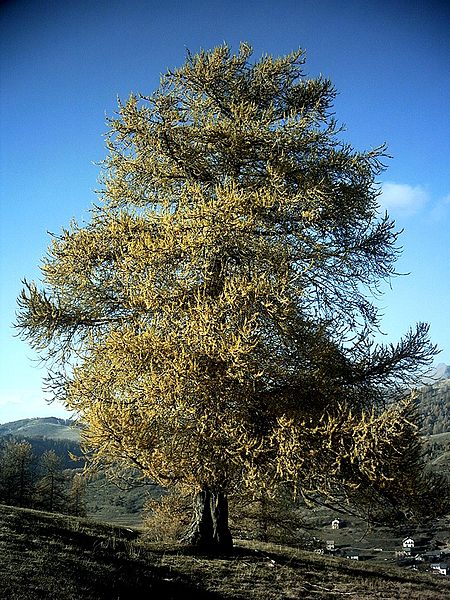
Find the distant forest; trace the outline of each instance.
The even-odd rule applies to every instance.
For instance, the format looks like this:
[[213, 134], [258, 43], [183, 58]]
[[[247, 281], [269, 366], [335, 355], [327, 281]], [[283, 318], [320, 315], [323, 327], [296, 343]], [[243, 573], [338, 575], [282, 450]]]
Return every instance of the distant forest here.
[[417, 396], [419, 413], [421, 418], [421, 425], [423, 433], [426, 437], [434, 435], [445, 433], [450, 431], [450, 379], [445, 379], [430, 385], [428, 385], [420, 389]]
[[[30, 443], [33, 455], [38, 462], [43, 454], [51, 449], [60, 459], [62, 469], [78, 469], [83, 468], [85, 463], [81, 456], [80, 446], [78, 442], [64, 439], [60, 440], [50, 439], [42, 436], [36, 437], [26, 437], [18, 435], [9, 435], [0, 437], [0, 449], [8, 440], [15, 439], [26, 439], [27, 442]], [[77, 457], [77, 461], [70, 457], [71, 455]]]
[[[61, 512], [80, 516], [85, 514], [85, 503], [84, 499], [86, 484], [81, 475], [73, 469], [64, 469], [63, 459], [68, 456], [68, 446], [75, 443], [56, 440], [42, 440], [38, 439], [24, 440], [17, 439], [13, 436], [4, 436], [0, 441], [0, 504], [45, 510], [51, 512]], [[59, 456], [53, 448], [58, 448], [60, 452]]]

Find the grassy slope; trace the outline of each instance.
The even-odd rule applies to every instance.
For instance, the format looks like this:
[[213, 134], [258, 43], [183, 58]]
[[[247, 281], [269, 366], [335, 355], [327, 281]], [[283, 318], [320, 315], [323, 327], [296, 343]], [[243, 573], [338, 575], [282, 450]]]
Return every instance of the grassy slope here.
[[116, 600], [128, 598], [169, 599], [242, 599], [254, 600], [340, 598], [398, 600], [433, 600], [450, 597], [450, 580], [437, 576], [412, 573], [392, 567], [369, 566], [339, 559], [328, 558], [284, 547], [247, 542], [238, 544], [234, 556], [209, 558], [183, 551], [180, 547], [143, 544], [135, 531], [68, 517], [56, 516], [29, 510], [0, 506], [0, 599], [5, 600], [33, 600], [39, 598], [47, 600]]
[[25, 419], [0, 425], [0, 436], [13, 435], [19, 438], [30, 438], [43, 437], [52, 440], [66, 440], [76, 442], [80, 442], [80, 430], [74, 424], [67, 420], [51, 417], [47, 418], [37, 418]]

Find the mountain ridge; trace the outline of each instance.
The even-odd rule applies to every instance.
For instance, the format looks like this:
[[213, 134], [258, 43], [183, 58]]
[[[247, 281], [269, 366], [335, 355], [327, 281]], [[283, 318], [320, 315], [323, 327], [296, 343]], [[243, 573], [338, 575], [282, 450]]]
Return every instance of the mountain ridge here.
[[80, 429], [74, 420], [54, 417], [33, 417], [35, 418], [22, 419], [5, 423], [0, 425], [0, 437], [11, 435], [15, 437], [30, 438], [44, 438], [54, 440], [67, 440], [75, 442], [79, 442], [80, 438]]

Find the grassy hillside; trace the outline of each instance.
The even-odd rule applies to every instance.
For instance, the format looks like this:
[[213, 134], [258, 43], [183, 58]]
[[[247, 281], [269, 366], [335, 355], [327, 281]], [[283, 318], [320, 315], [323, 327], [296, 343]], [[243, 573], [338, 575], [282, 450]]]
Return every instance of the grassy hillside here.
[[180, 547], [146, 544], [134, 530], [68, 517], [50, 515], [46, 513], [0, 506], [0, 598], [7, 600], [34, 600], [42, 597], [48, 600], [108, 600], [152, 598], [172, 600], [203, 599], [267, 600], [337, 598], [400, 600], [436, 600], [450, 597], [450, 580], [444, 577], [410, 572], [393, 567], [368, 566], [343, 559], [329, 558], [285, 547], [251, 542], [239, 542], [233, 556], [207, 557], [184, 550]]
[[37, 462], [42, 454], [48, 450], [52, 450], [61, 458], [63, 467], [69, 469], [78, 468], [84, 464], [83, 462], [75, 461], [70, 458], [70, 454], [77, 456], [81, 455], [79, 444], [80, 438], [80, 431], [79, 427], [75, 426], [73, 421], [51, 417], [46, 418], [37, 418], [25, 419], [8, 423], [0, 424], [0, 447], [2, 442], [12, 437], [19, 440], [26, 440], [31, 444], [33, 453]]
[[162, 488], [155, 484], [139, 485], [123, 489], [107, 480], [103, 473], [98, 473], [89, 480], [86, 490], [87, 515], [96, 521], [109, 522], [113, 522], [117, 524], [129, 526], [137, 526], [141, 524], [143, 507], [148, 499], [153, 498], [159, 498], [162, 493]]
[[73, 421], [54, 417], [48, 417], [46, 418], [37, 418], [25, 419], [4, 424], [0, 424], [0, 436], [12, 435], [21, 438], [45, 438], [49, 440], [67, 440], [79, 443], [80, 437], [79, 428], [74, 425]]

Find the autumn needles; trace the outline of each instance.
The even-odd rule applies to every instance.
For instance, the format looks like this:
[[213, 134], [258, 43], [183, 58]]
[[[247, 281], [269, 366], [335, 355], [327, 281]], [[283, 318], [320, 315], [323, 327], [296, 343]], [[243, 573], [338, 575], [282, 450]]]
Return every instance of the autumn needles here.
[[383, 169], [384, 147], [360, 153], [341, 141], [341, 132], [330, 113], [335, 92], [330, 80], [304, 76], [302, 50], [278, 59], [267, 56], [251, 64], [251, 49], [245, 43], [234, 56], [226, 45], [188, 57], [184, 66], [163, 76], [160, 88], [150, 97], [131, 95], [111, 120], [101, 202], [86, 225], [74, 224], [53, 240], [42, 269], [43, 292], [32, 284], [21, 294], [18, 328], [39, 351], [56, 359], [57, 374], [50, 373], [49, 384], [86, 425], [84, 443], [94, 464], [137, 465], [145, 475], [165, 485], [182, 481], [198, 494], [189, 540], [200, 545], [230, 547], [225, 496], [242, 486], [252, 489], [268, 488], [286, 480], [301, 499], [344, 502], [352, 498], [362, 506], [378, 502], [397, 511], [415, 502], [425, 488], [416, 432], [409, 419], [409, 404], [385, 405], [405, 396], [405, 386], [436, 354], [421, 324], [394, 348], [373, 346], [379, 315], [371, 300], [379, 282], [393, 276], [398, 237], [390, 218], [378, 216], [376, 178]]

